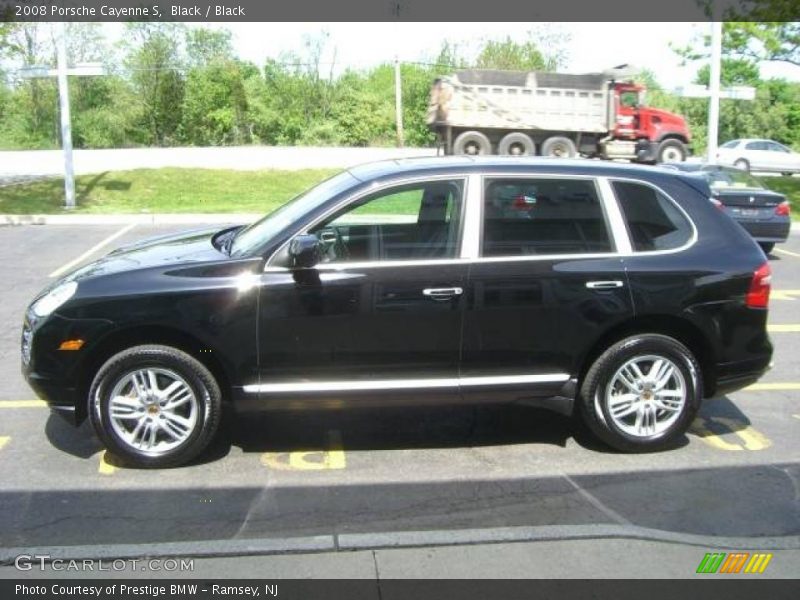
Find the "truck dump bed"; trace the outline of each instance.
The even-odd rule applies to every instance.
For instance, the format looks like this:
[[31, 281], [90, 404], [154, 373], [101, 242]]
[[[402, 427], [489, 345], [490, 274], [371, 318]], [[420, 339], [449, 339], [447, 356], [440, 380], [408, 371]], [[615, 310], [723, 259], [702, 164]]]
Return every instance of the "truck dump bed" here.
[[513, 130], [536, 129], [551, 131], [575, 131], [601, 133], [609, 129], [608, 116], [609, 93], [607, 87], [608, 78], [601, 74], [569, 74], [483, 70], [465, 70], [439, 80], [433, 85], [428, 117], [428, 125], [446, 125], [456, 127], [509, 129]]

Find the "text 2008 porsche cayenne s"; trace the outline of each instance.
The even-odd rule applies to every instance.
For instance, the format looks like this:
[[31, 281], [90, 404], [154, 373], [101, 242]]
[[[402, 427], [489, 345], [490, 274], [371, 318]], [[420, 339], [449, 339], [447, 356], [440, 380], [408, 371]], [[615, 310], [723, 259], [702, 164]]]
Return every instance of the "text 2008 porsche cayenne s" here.
[[214, 436], [222, 411], [360, 405], [526, 402], [580, 415], [596, 435], [615, 449], [637, 452], [665, 448], [685, 433], [703, 398], [739, 389], [758, 379], [770, 365], [772, 350], [766, 327], [771, 272], [762, 251], [742, 228], [712, 205], [708, 183], [696, 176], [661, 169], [588, 161], [451, 157], [374, 163], [347, 170], [322, 183], [250, 226], [166, 236], [123, 247], [63, 278], [37, 297], [26, 312], [22, 340], [22, 368], [31, 386], [56, 411], [79, 423], [88, 416], [106, 447], [133, 465], [154, 467], [183, 464], [199, 454]]

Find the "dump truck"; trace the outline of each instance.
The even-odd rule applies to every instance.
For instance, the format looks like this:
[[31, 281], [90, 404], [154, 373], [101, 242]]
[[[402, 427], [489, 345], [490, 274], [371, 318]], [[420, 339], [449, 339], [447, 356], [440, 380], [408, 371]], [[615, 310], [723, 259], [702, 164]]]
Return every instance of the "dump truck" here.
[[690, 133], [685, 119], [679, 115], [645, 105], [645, 86], [635, 81], [636, 69], [624, 64], [601, 73], [577, 74], [488, 70], [464, 70], [436, 80], [432, 87], [427, 121], [445, 154], [467, 154], [536, 155], [565, 157], [584, 156], [647, 163], [684, 161], [689, 153]]

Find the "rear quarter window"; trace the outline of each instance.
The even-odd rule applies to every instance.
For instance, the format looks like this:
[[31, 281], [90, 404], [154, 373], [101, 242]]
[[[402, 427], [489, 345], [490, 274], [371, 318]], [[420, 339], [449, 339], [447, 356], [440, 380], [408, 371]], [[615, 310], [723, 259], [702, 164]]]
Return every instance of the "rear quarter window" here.
[[653, 187], [641, 183], [616, 181], [611, 183], [622, 212], [634, 251], [654, 251], [676, 249], [686, 244], [691, 239], [693, 231], [692, 225], [681, 211], [670, 199]]

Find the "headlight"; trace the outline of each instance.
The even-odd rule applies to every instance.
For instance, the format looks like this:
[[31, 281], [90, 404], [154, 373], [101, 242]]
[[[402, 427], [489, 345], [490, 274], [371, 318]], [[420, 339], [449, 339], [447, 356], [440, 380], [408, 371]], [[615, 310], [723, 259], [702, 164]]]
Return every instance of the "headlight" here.
[[78, 286], [77, 282], [71, 281], [58, 286], [52, 290], [47, 294], [35, 302], [31, 308], [34, 315], [38, 317], [44, 317], [49, 315], [74, 295]]

